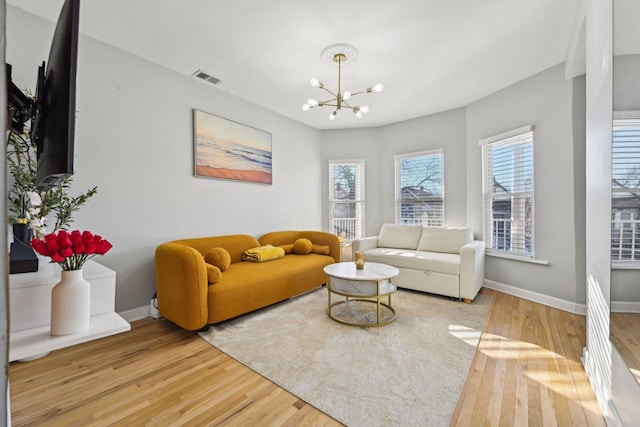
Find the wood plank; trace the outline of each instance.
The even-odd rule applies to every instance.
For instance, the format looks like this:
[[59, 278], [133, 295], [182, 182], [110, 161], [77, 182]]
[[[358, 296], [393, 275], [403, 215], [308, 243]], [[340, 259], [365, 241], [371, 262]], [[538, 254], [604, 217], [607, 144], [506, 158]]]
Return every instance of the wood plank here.
[[[340, 426], [340, 423], [211, 346], [192, 332], [186, 331], [164, 320], [146, 319], [132, 323], [132, 331], [53, 352], [45, 358], [26, 363], [10, 363], [11, 405], [14, 425], [128, 425], [327, 426]], [[451, 422], [452, 426], [487, 425], [605, 425], [580, 360], [585, 340], [585, 318], [484, 288], [481, 292], [493, 298], [479, 346], [460, 394]]]

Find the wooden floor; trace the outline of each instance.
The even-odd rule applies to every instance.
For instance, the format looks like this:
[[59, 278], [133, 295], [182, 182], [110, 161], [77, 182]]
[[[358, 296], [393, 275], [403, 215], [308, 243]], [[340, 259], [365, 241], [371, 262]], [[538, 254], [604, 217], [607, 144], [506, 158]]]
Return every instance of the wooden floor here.
[[[15, 362], [10, 365], [11, 405], [14, 426], [33, 425], [86, 426], [90, 425], [165, 426], [177, 425], [282, 426], [336, 426], [340, 424], [212, 347], [194, 333], [182, 330], [163, 320], [146, 319], [132, 323], [132, 331], [54, 352], [42, 359], [25, 363]], [[481, 291], [494, 297], [481, 342], [451, 421], [453, 426], [538, 426], [605, 425], [587, 378], [579, 359], [585, 343], [585, 318], [493, 291]]]
[[616, 347], [627, 366], [640, 384], [640, 313], [611, 313], [611, 341]]

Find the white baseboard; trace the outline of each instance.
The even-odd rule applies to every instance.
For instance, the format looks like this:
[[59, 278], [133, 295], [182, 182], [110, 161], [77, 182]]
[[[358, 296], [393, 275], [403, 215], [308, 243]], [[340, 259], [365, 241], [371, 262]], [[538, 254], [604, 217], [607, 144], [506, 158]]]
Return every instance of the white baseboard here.
[[149, 305], [147, 305], [117, 313], [128, 322], [130, 322], [150, 317], [150, 309]]
[[488, 288], [535, 302], [575, 314], [586, 315], [586, 304], [580, 304], [564, 300], [539, 293], [526, 290], [494, 281], [485, 279], [484, 286]]
[[[484, 286], [488, 288], [535, 302], [546, 305], [572, 313], [582, 315], [586, 315], [586, 305], [572, 302], [549, 296], [535, 292], [526, 290], [494, 281], [485, 279]], [[146, 305], [118, 313], [127, 321], [130, 322], [151, 317], [150, 306]], [[618, 303], [612, 302], [612, 311], [640, 312], [640, 303]], [[613, 308], [622, 308], [624, 305], [624, 309], [616, 310]], [[617, 307], [613, 304], [619, 304]]]
[[622, 312], [623, 313], [640, 313], [640, 302], [613, 301], [611, 301], [610, 306], [611, 312], [618, 313]]

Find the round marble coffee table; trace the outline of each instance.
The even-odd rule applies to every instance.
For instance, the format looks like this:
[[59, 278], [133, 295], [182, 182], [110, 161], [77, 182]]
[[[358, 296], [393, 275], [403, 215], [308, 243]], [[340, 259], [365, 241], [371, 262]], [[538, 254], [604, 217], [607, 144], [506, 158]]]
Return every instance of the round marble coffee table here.
[[[327, 315], [335, 321], [349, 325], [365, 327], [386, 325], [394, 321], [396, 317], [395, 311], [391, 304], [391, 296], [398, 289], [389, 280], [399, 274], [399, 270], [395, 267], [380, 263], [366, 262], [362, 270], [357, 270], [354, 262], [343, 262], [329, 265], [324, 268], [324, 272], [328, 275], [330, 279], [327, 285], [328, 297]], [[344, 300], [332, 302], [332, 294], [344, 296]], [[387, 297], [387, 304], [380, 300]], [[372, 302], [375, 306], [371, 307]]]

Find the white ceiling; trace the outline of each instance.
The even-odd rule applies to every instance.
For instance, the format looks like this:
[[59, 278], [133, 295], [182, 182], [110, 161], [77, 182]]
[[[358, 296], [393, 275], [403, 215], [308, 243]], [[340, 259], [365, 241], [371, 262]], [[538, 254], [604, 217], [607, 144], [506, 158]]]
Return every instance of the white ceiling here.
[[[80, 30], [85, 34], [186, 75], [200, 69], [222, 80], [219, 89], [319, 129], [328, 129], [379, 126], [466, 105], [484, 96], [564, 61], [566, 56], [579, 0], [329, 0], [321, 1], [285, 0], [82, 0]], [[357, 102], [370, 106], [371, 112], [361, 120], [348, 110], [341, 111], [335, 121], [329, 121], [330, 106], [303, 112], [301, 106], [308, 98], [325, 99], [321, 91], [309, 85], [309, 78], [316, 76], [332, 90], [337, 90], [337, 70], [322, 63], [319, 55], [326, 46], [339, 42], [353, 44], [359, 51], [358, 62], [343, 70], [342, 89], [356, 92], [381, 81], [385, 86], [384, 93], [359, 95]], [[54, 21], [57, 17], [63, 0], [8, 0], [9, 4]]]

